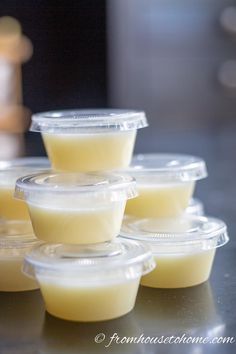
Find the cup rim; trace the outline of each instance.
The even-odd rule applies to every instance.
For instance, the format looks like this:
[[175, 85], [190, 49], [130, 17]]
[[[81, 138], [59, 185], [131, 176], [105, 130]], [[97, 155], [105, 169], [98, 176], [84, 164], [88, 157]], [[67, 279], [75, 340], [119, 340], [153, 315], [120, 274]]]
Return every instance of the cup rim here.
[[[175, 219], [171, 218], [164, 218], [160, 219], [154, 218], [145, 218], [141, 219], [131, 216], [125, 216], [121, 230], [120, 235], [126, 239], [136, 240], [147, 243], [152, 249], [155, 248], [155, 253], [172, 253], [173, 251], [178, 252], [185, 252], [185, 248], [189, 252], [193, 247], [193, 250], [197, 248], [204, 250], [217, 248], [226, 244], [229, 240], [226, 224], [221, 220], [213, 217], [190, 215], [184, 215]], [[183, 231], [179, 232], [169, 231], [148, 230], [147, 227], [150, 227], [151, 222], [163, 223], [166, 225], [175, 222], [179, 223], [184, 222], [189, 227], [188, 231]]]
[[114, 197], [118, 200], [119, 198], [124, 199], [132, 198], [137, 195], [136, 186], [136, 182], [134, 178], [127, 175], [115, 173], [86, 173], [64, 172], [54, 172], [37, 173], [21, 177], [16, 181], [15, 194], [15, 198], [25, 200], [30, 194], [35, 193], [45, 194], [49, 193], [55, 196], [60, 196], [64, 194], [69, 195], [80, 195], [81, 197], [101, 195], [105, 196]]
[[52, 133], [63, 134], [68, 133], [72, 134], [98, 132], [103, 130], [116, 131], [126, 131], [139, 129], [148, 126], [145, 112], [133, 110], [115, 109], [71, 109], [69, 110], [64, 110], [50, 111], [33, 114], [30, 131], [48, 133]]
[[[72, 245], [68, 244], [54, 244], [42, 243], [33, 248], [26, 256], [24, 269], [32, 274], [32, 267], [36, 272], [42, 270], [46, 271], [70, 273], [79, 277], [85, 274], [114, 271], [135, 266], [142, 266], [141, 272], [142, 274], [151, 268], [154, 268], [154, 262], [150, 248], [146, 245], [137, 241], [121, 239], [117, 238], [116, 240], [104, 242], [99, 244]], [[98, 248], [104, 248], [105, 252], [101, 253]], [[109, 252], [105, 253], [107, 248]], [[92, 253], [94, 248], [94, 253]]]
[[143, 184], [148, 183], [151, 185], [160, 183], [162, 184], [166, 184], [178, 182], [186, 182], [199, 180], [207, 177], [207, 169], [205, 161], [201, 158], [196, 156], [184, 154], [168, 153], [152, 153], [148, 154], [140, 154], [134, 156], [129, 167], [125, 169], [125, 171], [136, 178], [138, 184]]
[[[0, 248], [3, 249], [21, 248], [25, 248], [36, 245], [39, 242], [35, 235], [34, 235], [32, 226], [30, 221], [26, 220], [1, 220], [0, 223], [0, 227], [1, 225], [4, 229], [4, 225], [6, 227], [6, 231], [4, 233], [0, 231]], [[17, 231], [17, 228], [22, 225], [25, 225], [30, 228], [32, 228], [32, 230], [33, 231], [29, 230], [27, 232]], [[10, 231], [10, 228], [12, 228], [12, 231]]]

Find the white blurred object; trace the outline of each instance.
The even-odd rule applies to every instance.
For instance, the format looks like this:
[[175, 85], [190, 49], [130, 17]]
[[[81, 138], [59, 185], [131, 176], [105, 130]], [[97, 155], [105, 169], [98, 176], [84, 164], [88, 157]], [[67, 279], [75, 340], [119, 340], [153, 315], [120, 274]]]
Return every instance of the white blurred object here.
[[0, 148], [0, 160], [10, 160], [16, 157], [21, 156], [24, 152], [24, 138], [22, 134], [1, 133], [0, 136], [0, 146], [5, 148]]
[[236, 60], [228, 60], [222, 64], [218, 72], [218, 79], [222, 86], [229, 90], [233, 91], [236, 90]]
[[186, 213], [190, 215], [194, 215], [203, 216], [204, 214], [204, 208], [203, 204], [199, 199], [193, 198], [190, 201], [189, 205], [185, 211]]
[[236, 7], [232, 6], [225, 8], [221, 14], [220, 19], [220, 23], [223, 29], [233, 35], [236, 35]]
[[22, 155], [24, 152], [24, 138], [22, 134], [28, 127], [30, 119], [30, 111], [22, 105], [22, 87], [21, 64], [29, 59], [32, 54], [32, 46], [30, 40], [23, 36], [20, 23], [16, 19], [6, 16], [4, 17], [0, 17], [0, 84], [1, 88], [0, 93], [0, 143], [2, 148], [0, 152], [0, 159], [10, 159]]
[[14, 80], [14, 71], [12, 66], [6, 59], [2, 58], [0, 58], [0, 81], [2, 89], [0, 91], [0, 105], [3, 105], [8, 104], [8, 103], [11, 99], [12, 95], [12, 91], [11, 89], [12, 85], [9, 85], [9, 82], [13, 82], [11, 81]]

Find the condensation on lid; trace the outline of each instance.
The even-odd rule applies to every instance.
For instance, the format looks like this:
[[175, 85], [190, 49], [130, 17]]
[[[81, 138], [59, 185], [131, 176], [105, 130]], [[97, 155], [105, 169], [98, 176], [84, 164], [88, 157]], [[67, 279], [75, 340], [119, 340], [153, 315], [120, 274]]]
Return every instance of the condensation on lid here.
[[136, 182], [134, 178], [126, 175], [107, 173], [90, 173], [86, 174], [82, 173], [58, 173], [45, 173], [29, 175], [18, 179], [16, 183], [16, 187], [15, 196], [20, 199], [25, 199], [29, 193], [33, 193], [37, 192], [44, 193], [52, 193], [55, 195], [68, 194], [91, 195], [99, 193], [111, 195], [114, 193], [119, 194], [123, 197], [130, 198], [136, 196]]
[[137, 129], [145, 127], [148, 125], [145, 113], [142, 111], [115, 109], [86, 109], [84, 110], [77, 109], [73, 110], [51, 111], [34, 114], [32, 117], [31, 131], [50, 133], [77, 133], [96, 132], [97, 130], [106, 129], [117, 131], [124, 131]]
[[120, 239], [110, 242], [106, 242], [98, 244], [77, 245], [57, 244], [42, 244], [34, 248], [26, 257], [26, 264], [42, 269], [46, 269], [50, 271], [77, 272], [79, 277], [80, 272], [96, 272], [101, 270], [104, 271], [116, 268], [121, 268], [127, 266], [149, 263], [152, 258], [150, 249], [145, 244], [134, 241]]
[[200, 245], [204, 248], [215, 248], [227, 243], [229, 239], [228, 237], [226, 224], [222, 221], [218, 219], [210, 217], [184, 215], [184, 216], [176, 218], [161, 218], [157, 219], [153, 218], [139, 219], [135, 217], [127, 216], [124, 219], [121, 231], [121, 236], [129, 239], [144, 241], [151, 245], [172, 247], [170, 246], [190, 246], [196, 244]]
[[156, 154], [142, 154], [134, 156], [131, 163], [130, 167], [128, 167], [126, 171], [132, 175], [137, 179], [138, 183], [140, 178], [144, 181], [150, 181], [150, 183], [156, 183], [160, 182], [163, 183], [192, 181], [201, 179], [207, 177], [207, 170], [205, 162], [202, 158], [197, 157], [189, 155], [162, 153]]

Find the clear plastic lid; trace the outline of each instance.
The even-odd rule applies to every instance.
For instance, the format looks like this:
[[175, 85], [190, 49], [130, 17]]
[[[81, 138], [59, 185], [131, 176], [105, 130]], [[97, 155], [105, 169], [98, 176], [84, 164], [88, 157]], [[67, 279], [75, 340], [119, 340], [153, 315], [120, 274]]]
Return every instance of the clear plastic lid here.
[[1, 250], [5, 249], [20, 248], [24, 248], [35, 245], [38, 243], [38, 239], [34, 236], [33, 230], [30, 221], [16, 220], [1, 220], [0, 223], [0, 248]]
[[26, 256], [24, 270], [28, 275], [33, 276], [37, 273], [45, 271], [49, 274], [57, 273], [60, 275], [64, 273], [73, 275], [79, 278], [85, 278], [89, 282], [93, 278], [97, 279], [99, 273], [109, 275], [114, 279], [114, 271], [125, 269], [129, 269], [128, 273], [129, 277], [137, 277], [153, 269], [155, 265], [152, 256], [151, 251], [147, 245], [134, 241], [120, 239], [115, 241], [96, 244], [78, 245], [56, 244], [42, 244], [36, 247]]
[[127, 216], [124, 220], [121, 231], [121, 236], [130, 239], [147, 242], [155, 253], [182, 253], [186, 251], [190, 252], [198, 249], [205, 250], [213, 249], [222, 246], [228, 242], [227, 228], [224, 222], [218, 219], [210, 217], [184, 215], [182, 217], [171, 219], [156, 219], [152, 218], [142, 219]]
[[165, 183], [185, 182], [198, 180], [207, 177], [207, 172], [206, 165], [203, 159], [194, 156], [188, 155], [176, 154], [162, 153], [156, 154], [142, 154], [134, 156], [131, 163], [130, 167], [127, 168], [128, 173], [129, 173], [137, 179], [137, 182], [142, 181], [144, 182], [147, 181], [150, 183]]
[[31, 131], [62, 134], [65, 133], [94, 133], [102, 131], [123, 131], [134, 130], [145, 127], [148, 125], [146, 117], [144, 112], [140, 111], [113, 109], [100, 109], [92, 110], [86, 109], [84, 110], [76, 109], [74, 110], [51, 111], [34, 114], [32, 117]]
[[23, 158], [18, 158], [11, 160], [5, 160], [7, 161], [1, 160], [0, 163], [0, 185], [15, 185], [16, 179], [24, 175], [25, 175], [36, 172], [37, 171], [42, 171], [49, 170], [50, 168], [50, 164], [49, 160], [45, 157], [21, 157]]
[[188, 206], [185, 211], [188, 215], [194, 215], [203, 216], [204, 214], [204, 208], [203, 204], [200, 200], [196, 198], [192, 198], [190, 201]]
[[15, 197], [19, 199], [26, 199], [33, 194], [44, 195], [53, 195], [53, 197], [61, 197], [62, 195], [79, 196], [82, 198], [90, 197], [94, 198], [97, 196], [100, 198], [104, 198], [112, 201], [132, 198], [137, 195], [136, 188], [136, 181], [131, 177], [126, 175], [106, 173], [91, 173], [87, 174], [79, 173], [58, 173], [47, 173], [35, 174], [23, 177], [17, 180], [16, 184]]

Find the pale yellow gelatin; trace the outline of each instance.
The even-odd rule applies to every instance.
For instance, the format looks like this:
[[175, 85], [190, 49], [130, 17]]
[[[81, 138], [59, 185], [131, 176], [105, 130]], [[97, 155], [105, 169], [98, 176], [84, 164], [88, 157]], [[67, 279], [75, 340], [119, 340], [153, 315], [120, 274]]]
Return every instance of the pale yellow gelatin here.
[[156, 288], [182, 288], [194, 286], [200, 284], [204, 282], [208, 279], [210, 275], [215, 253], [215, 248], [207, 251], [202, 251], [190, 254], [168, 254], [155, 256], [155, 259], [157, 266], [153, 271], [146, 275], [141, 278], [141, 285]]
[[113, 133], [81, 134], [43, 134], [43, 139], [50, 160], [54, 169], [59, 170], [80, 172], [98, 171], [109, 170], [127, 167], [130, 163], [132, 156], [136, 135], [136, 130], [132, 130], [132, 131]]
[[44, 299], [47, 311], [54, 316], [64, 319], [73, 321], [90, 322], [107, 320], [116, 318], [125, 315], [133, 309], [135, 302], [140, 279], [136, 279], [119, 283], [115, 283], [111, 284], [107, 283], [95, 285], [87, 285], [79, 284], [79, 280], [71, 279], [60, 280], [46, 279], [42, 277], [38, 277], [42, 294]]
[[126, 206], [125, 213], [131, 215], [139, 217], [174, 217], [179, 215], [186, 209], [193, 194], [195, 183], [193, 182], [185, 182], [187, 183], [169, 184], [152, 184], [146, 185], [137, 183], [138, 193], [138, 197], [128, 200]]
[[0, 217], [8, 219], [23, 220], [29, 220], [30, 218], [28, 211], [27, 205], [24, 201], [15, 199], [14, 196], [14, 187], [12, 186], [7, 186], [5, 187], [1, 186], [0, 189]]
[[107, 206], [87, 209], [72, 209], [67, 206], [67, 208], [45, 207], [28, 203], [32, 223], [35, 235], [40, 239], [47, 242], [70, 243], [97, 243], [110, 240], [116, 237], [120, 231], [125, 205], [125, 201], [111, 203]]
[[[24, 291], [38, 289], [39, 287], [36, 281], [27, 277], [27, 276], [22, 273], [22, 268], [24, 256], [19, 257], [11, 256], [7, 256], [8, 250], [1, 250], [0, 255], [0, 291], [5, 291], [5, 292], [9, 291], [11, 292]], [[4, 252], [6, 254], [4, 257]]]

